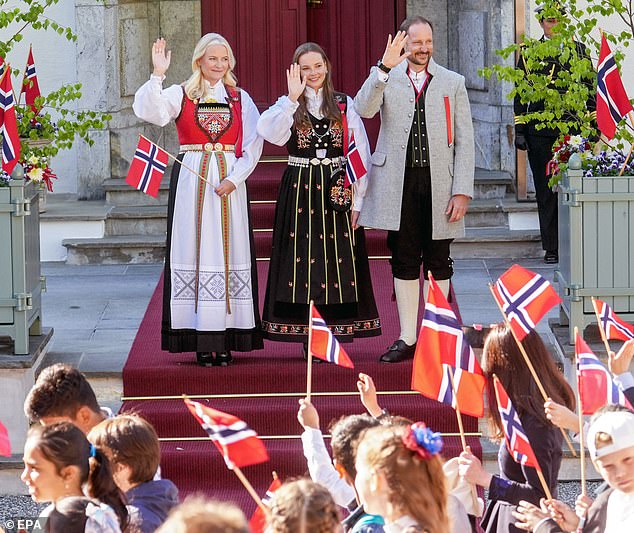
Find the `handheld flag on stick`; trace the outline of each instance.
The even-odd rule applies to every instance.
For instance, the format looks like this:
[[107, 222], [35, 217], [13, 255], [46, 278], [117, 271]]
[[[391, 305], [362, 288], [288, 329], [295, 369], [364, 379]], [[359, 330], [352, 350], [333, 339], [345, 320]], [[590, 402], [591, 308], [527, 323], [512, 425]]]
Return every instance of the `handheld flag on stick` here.
[[601, 46], [597, 70], [597, 84], [596, 117], [599, 130], [610, 140], [615, 136], [617, 125], [621, 119], [633, 110], [622, 81], [615, 59], [605, 35], [602, 34]]
[[634, 339], [634, 326], [631, 325], [620, 319], [607, 303], [597, 299], [593, 299], [597, 313], [599, 324], [605, 334], [606, 338], [612, 340], [619, 340], [626, 341]]
[[137, 148], [126, 179], [126, 183], [147, 194], [155, 198], [158, 196], [161, 180], [167, 167], [168, 159], [168, 153], [153, 143], [144, 136], [140, 136]]
[[30, 47], [26, 66], [23, 79], [20, 96], [24, 92], [26, 104], [30, 107], [33, 112], [37, 114], [39, 111], [35, 104], [35, 99], [41, 96], [34, 61], [32, 50], [32, 47]]
[[8, 457], [11, 456], [11, 449], [9, 436], [6, 427], [0, 421], [0, 456], [4, 456]]
[[[413, 364], [411, 388], [430, 398], [459, 408], [465, 414], [480, 417], [484, 414], [483, 392], [485, 383], [485, 378], [471, 347], [466, 340], [459, 322], [441, 290], [431, 275], [429, 275], [429, 291]], [[452, 388], [452, 379], [455, 385], [455, 397]]]
[[19, 160], [21, 151], [20, 146], [20, 142], [15, 111], [15, 104], [11, 78], [10, 66], [6, 64], [0, 80], [0, 135], [2, 135], [2, 167], [6, 172], [10, 174]]
[[494, 374], [493, 378], [497, 404], [502, 424], [508, 451], [516, 462], [524, 466], [535, 468], [543, 488], [545, 494], [549, 500], [552, 498], [549, 488], [543, 476], [543, 472], [535, 455], [529, 440], [524, 430], [518, 415], [506, 391], [498, 378]]
[[[267, 522], [267, 518], [266, 514], [261, 507], [257, 507], [249, 521], [249, 525], [251, 533], [264, 533]], [[262, 498], [262, 503], [270, 509], [270, 501], [276, 491], [280, 488], [282, 484], [274, 471], [273, 474], [273, 480], [266, 493], [265, 497]]]
[[367, 172], [354, 138], [354, 133], [352, 133], [350, 139], [348, 150], [346, 157], [347, 159], [344, 186], [348, 187], [365, 176]]
[[326, 324], [326, 323], [317, 310], [313, 305], [311, 309], [310, 326], [312, 333], [308, 349], [313, 356], [326, 361], [332, 363], [349, 368], [354, 368], [354, 364]]

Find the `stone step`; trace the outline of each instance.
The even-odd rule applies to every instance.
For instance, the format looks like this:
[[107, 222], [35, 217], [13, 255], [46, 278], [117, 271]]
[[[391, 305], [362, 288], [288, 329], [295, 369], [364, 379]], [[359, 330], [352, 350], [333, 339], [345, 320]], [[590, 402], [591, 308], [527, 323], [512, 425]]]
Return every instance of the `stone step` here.
[[496, 170], [489, 170], [476, 168], [474, 178], [474, 199], [489, 199], [498, 198], [503, 199], [509, 194], [514, 193], [513, 182], [512, 176], [509, 172]]
[[167, 206], [169, 189], [169, 176], [164, 176], [159, 189], [158, 197], [154, 198], [128, 185], [123, 178], [111, 178], [104, 181], [103, 185], [106, 195], [106, 203], [117, 206], [155, 206], [162, 205]]
[[161, 205], [145, 205], [143, 206], [117, 206], [110, 211], [106, 220], [105, 229], [105, 235], [110, 236], [133, 235], [158, 235], [165, 236], [167, 229], [167, 206]]

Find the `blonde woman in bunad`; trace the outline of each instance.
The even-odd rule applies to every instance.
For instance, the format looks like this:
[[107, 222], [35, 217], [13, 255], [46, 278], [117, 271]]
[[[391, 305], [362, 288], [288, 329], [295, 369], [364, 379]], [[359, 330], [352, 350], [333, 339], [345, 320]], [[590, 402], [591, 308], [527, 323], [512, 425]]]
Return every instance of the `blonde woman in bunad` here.
[[343, 187], [347, 152], [350, 140], [353, 136], [365, 168], [369, 168], [370, 154], [366, 132], [350, 98], [334, 91], [331, 79], [331, 64], [322, 48], [311, 42], [300, 45], [295, 51], [292, 64], [287, 71], [288, 93], [262, 114], [258, 124], [258, 133], [271, 143], [288, 148], [289, 160], [280, 185], [276, 209], [272, 252], [263, 315], [264, 337], [274, 341], [303, 342], [306, 347], [309, 302], [313, 300], [318, 310], [340, 341], [351, 342], [355, 338], [381, 335], [380, 323], [372, 289], [363, 228], [358, 227], [357, 220], [367, 185], [367, 175], [348, 188]]
[[[162, 82], [170, 63], [171, 52], [166, 50], [166, 40], [158, 39], [152, 46], [153, 72], [149, 80], [136, 93], [133, 108], [137, 116], [161, 127], [175, 119], [180, 145], [179, 159], [184, 165], [174, 164], [170, 185], [166, 258], [165, 264], [162, 333], [162, 349], [171, 352], [196, 352], [198, 363], [203, 366], [225, 366], [232, 361], [231, 351], [249, 351], [263, 347], [257, 299], [257, 277], [246, 182], [259, 160], [263, 143], [256, 130], [259, 113], [250, 96], [237, 86], [234, 74], [235, 60], [230, 44], [220, 34], [210, 33], [203, 36], [195, 47], [192, 60], [192, 75], [185, 83], [163, 89]], [[193, 170], [207, 180], [200, 179]]]

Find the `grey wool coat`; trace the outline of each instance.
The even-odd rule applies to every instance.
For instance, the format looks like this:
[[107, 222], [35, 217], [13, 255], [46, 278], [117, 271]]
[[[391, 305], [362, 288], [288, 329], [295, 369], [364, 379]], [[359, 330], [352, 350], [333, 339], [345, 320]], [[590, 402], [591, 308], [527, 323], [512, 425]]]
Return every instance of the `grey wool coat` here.
[[[432, 78], [427, 87], [425, 97], [425, 116], [430, 156], [430, 167], [432, 190], [432, 236], [434, 240], [464, 237], [464, 219], [449, 224], [445, 211], [451, 196], [458, 194], [473, 197], [474, 163], [475, 159], [473, 127], [469, 102], [464, 77], [437, 64], [430, 58], [427, 69]], [[355, 108], [361, 117], [370, 118], [380, 112], [381, 126], [375, 152], [372, 154], [368, 185], [359, 220], [360, 225], [378, 229], [399, 230], [406, 154], [415, 105], [415, 95], [413, 86], [407, 74], [407, 61], [403, 61], [390, 72], [387, 84], [379, 79], [376, 66], [372, 68], [370, 74], [354, 99]], [[445, 96], [449, 102], [451, 122], [451, 143], [447, 124]]]

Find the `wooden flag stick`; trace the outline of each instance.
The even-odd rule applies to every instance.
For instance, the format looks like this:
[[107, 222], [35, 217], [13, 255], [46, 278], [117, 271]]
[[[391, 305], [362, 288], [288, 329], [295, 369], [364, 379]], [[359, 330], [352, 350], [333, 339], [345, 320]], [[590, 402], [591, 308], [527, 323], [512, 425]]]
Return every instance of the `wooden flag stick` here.
[[188, 170], [200, 179], [208, 184], [213, 187], [213, 184], [207, 179], [187, 165], [181, 161], [149, 139], [141, 135], [140, 137], [144, 137], [149, 143], [164, 151], [167, 155], [184, 168]]
[[312, 334], [312, 318], [314, 303], [312, 299], [309, 306], [308, 329], [307, 359], [307, 383], [306, 398], [310, 403], [311, 399], [312, 379], [312, 352], [311, 348]]
[[[619, 173], [619, 176], [622, 176], [629, 161], [632, 154], [632, 152], [634, 148], [634, 144], [633, 143], [630, 147], [628, 154], [623, 164]], [[630, 112], [628, 116], [629, 116], [632, 123], [634, 126], [634, 122], [631, 117], [632, 113]]]
[[[580, 460], [581, 462], [581, 488], [583, 497], [587, 495], [586, 488], [585, 454], [583, 428], [583, 413], [579, 383], [579, 378], [577, 381], [577, 403], [579, 423]], [[574, 331], [575, 343], [578, 335], [578, 328], [575, 326]]]
[[[611, 350], [603, 325], [595, 298], [591, 297], [592, 302], [595, 313], [597, 319], [598, 325], [602, 340], [604, 344], [606, 350], [606, 354], [609, 360], [609, 355]], [[576, 339], [576, 334], [575, 337]]]
[[[489, 284], [490, 291], [504, 319], [506, 325], [510, 330], [523, 357], [528, 367], [531, 374], [537, 385], [539, 390], [542, 395], [544, 402], [548, 401], [549, 398], [545, 390], [523, 345], [517, 336], [514, 330], [511, 326], [509, 319], [494, 294], [492, 284]], [[576, 452], [566, 432], [562, 427], [560, 429], [567, 445], [574, 457], [577, 457]]]
[[268, 518], [270, 515], [270, 509], [264, 504], [259, 496], [251, 484], [241, 471], [240, 468], [234, 465], [232, 470], [236, 475], [258, 506], [265, 514]]

